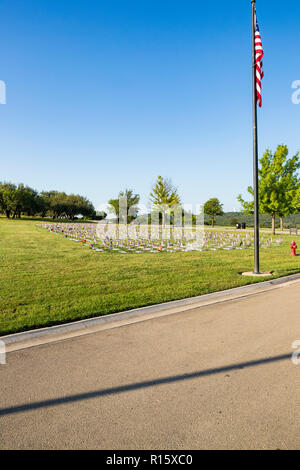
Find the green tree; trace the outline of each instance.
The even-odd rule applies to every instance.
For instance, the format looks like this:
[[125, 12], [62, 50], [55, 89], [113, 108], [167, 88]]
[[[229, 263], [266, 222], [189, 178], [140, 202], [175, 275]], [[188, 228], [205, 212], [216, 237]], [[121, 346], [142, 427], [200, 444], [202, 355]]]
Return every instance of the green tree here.
[[0, 183], [0, 204], [1, 210], [9, 219], [12, 215], [12, 219], [16, 217], [20, 218], [22, 213], [26, 213], [28, 215], [34, 215], [38, 211], [39, 205], [39, 197], [38, 192], [27, 186], [25, 187], [22, 183], [17, 186], [10, 183]]
[[34, 189], [28, 186], [24, 186], [23, 184], [18, 185], [18, 190], [22, 191], [21, 200], [21, 204], [19, 210], [18, 217], [20, 217], [22, 212], [29, 216], [33, 216], [39, 213], [43, 213], [43, 201], [37, 190]]
[[47, 215], [53, 217], [54, 217], [54, 214], [51, 205], [51, 201], [52, 197], [56, 194], [58, 194], [58, 191], [57, 191], [51, 190], [53, 191], [42, 191], [40, 194], [41, 197], [43, 202], [43, 207], [42, 214], [40, 214], [44, 217]]
[[120, 191], [117, 199], [111, 199], [108, 201], [110, 214], [111, 213], [115, 214], [118, 222], [122, 222], [125, 223], [124, 216], [126, 212], [126, 222], [129, 223], [137, 217], [138, 211], [138, 206], [140, 199], [139, 194], [134, 194], [132, 189], [125, 189], [125, 191]]
[[43, 217], [48, 213], [54, 218], [65, 217], [74, 220], [75, 216], [80, 214], [85, 217], [93, 217], [96, 213], [93, 204], [83, 196], [73, 194], [69, 195], [63, 192], [60, 193], [56, 191], [44, 192], [40, 194], [35, 190], [22, 184], [17, 186], [10, 183], [0, 183], [0, 211], [8, 217], [16, 217], [20, 218], [22, 213], [28, 216], [34, 216], [40, 213]]
[[5, 182], [1, 182], [0, 185], [0, 204], [1, 212], [5, 214], [7, 218], [10, 218], [12, 212], [13, 206], [14, 192], [15, 194], [16, 187], [14, 184]]
[[[276, 217], [280, 217], [280, 226], [283, 230], [283, 218], [298, 212], [300, 208], [300, 182], [298, 172], [300, 166], [299, 153], [288, 159], [288, 147], [284, 145], [279, 145], [273, 154], [271, 150], [267, 150], [259, 161], [260, 165], [258, 173], [259, 179], [259, 211], [263, 214], [270, 214], [272, 217], [272, 233], [275, 234], [275, 227]], [[253, 213], [254, 207], [253, 199], [250, 201], [245, 201], [240, 194], [238, 199], [245, 213]], [[248, 192], [253, 198], [254, 192], [252, 187], [248, 187]]]
[[104, 211], [99, 211], [101, 212], [96, 212], [96, 215], [94, 217], [95, 220], [99, 220], [100, 221], [106, 219], [107, 215], [108, 214]]
[[53, 219], [58, 218], [67, 218], [73, 220], [77, 215], [81, 215], [85, 217], [92, 217], [96, 214], [95, 209], [93, 205], [89, 200], [84, 197], [80, 195], [72, 194], [68, 195], [63, 192], [51, 191], [41, 193], [43, 199], [44, 207], [44, 211], [48, 212], [52, 217]]
[[171, 180], [158, 176], [156, 183], [154, 185], [150, 194], [150, 199], [152, 203], [162, 214], [162, 224], [165, 228], [166, 213], [168, 209], [169, 210], [182, 203], [179, 196], [177, 188], [172, 184]]
[[230, 226], [237, 226], [235, 225], [239, 224], [239, 219], [235, 217], [231, 217], [233, 218], [230, 218], [229, 223]]
[[22, 191], [16, 188], [17, 189], [12, 189], [4, 190], [3, 195], [3, 200], [4, 202], [6, 215], [8, 218], [12, 216], [12, 218], [19, 217], [20, 217], [22, 205], [22, 195], [23, 197]]
[[53, 219], [61, 218], [67, 216], [67, 204], [66, 200], [67, 196], [66, 193], [62, 192], [57, 192], [57, 193], [50, 197], [50, 202], [49, 200], [50, 208], [50, 212], [52, 216]]
[[214, 226], [216, 216], [221, 216], [224, 214], [223, 209], [223, 204], [221, 204], [218, 198], [210, 198], [204, 205], [204, 213], [209, 216], [211, 217], [212, 227]]

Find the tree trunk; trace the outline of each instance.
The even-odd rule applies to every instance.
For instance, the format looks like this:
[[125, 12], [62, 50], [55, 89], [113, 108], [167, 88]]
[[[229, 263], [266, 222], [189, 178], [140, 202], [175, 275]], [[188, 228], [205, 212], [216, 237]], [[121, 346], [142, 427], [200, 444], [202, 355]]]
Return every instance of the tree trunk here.
[[283, 231], [283, 217], [280, 217], [280, 231]]
[[214, 227], [214, 223], [215, 221], [214, 217], [212, 217], [212, 227]]
[[275, 214], [272, 214], [272, 234], [275, 235]]

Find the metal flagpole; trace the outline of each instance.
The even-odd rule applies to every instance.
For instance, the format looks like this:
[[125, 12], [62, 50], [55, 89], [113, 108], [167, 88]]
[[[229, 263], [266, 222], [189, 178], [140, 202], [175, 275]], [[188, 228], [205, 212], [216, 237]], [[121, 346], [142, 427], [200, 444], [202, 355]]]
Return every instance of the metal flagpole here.
[[251, 0], [252, 6], [252, 47], [253, 63], [252, 67], [253, 71], [253, 175], [254, 197], [254, 274], [260, 274], [259, 243], [259, 198], [258, 175], [258, 148], [257, 125], [257, 99], [256, 76], [256, 65], [255, 42], [256, 20], [256, 11], [255, 6], [256, 0]]

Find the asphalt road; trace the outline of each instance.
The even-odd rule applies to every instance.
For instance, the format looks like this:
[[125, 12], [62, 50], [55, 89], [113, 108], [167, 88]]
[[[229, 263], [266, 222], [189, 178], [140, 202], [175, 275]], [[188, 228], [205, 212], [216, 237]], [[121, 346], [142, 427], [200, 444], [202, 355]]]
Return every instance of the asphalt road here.
[[293, 364], [291, 360], [293, 342], [300, 339], [300, 282], [270, 292], [129, 325], [84, 336], [9, 353], [6, 365], [0, 365], [0, 449], [300, 449], [300, 367]]

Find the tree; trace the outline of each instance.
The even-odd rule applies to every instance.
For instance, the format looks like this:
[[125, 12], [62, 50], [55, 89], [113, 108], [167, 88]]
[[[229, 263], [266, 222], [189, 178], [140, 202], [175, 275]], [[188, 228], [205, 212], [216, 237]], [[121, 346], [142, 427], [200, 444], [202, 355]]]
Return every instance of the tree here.
[[10, 218], [12, 210], [12, 206], [14, 197], [14, 193], [16, 189], [16, 185], [9, 183], [4, 182], [0, 183], [0, 202], [1, 212], [5, 214], [7, 218]]
[[66, 200], [67, 196], [66, 193], [62, 192], [61, 193], [57, 192], [57, 193], [50, 197], [49, 204], [50, 208], [50, 212], [52, 216], [53, 219], [55, 219], [68, 216], [67, 215], [67, 207]]
[[212, 226], [213, 228], [215, 221], [215, 216], [221, 216], [224, 214], [223, 210], [223, 206], [218, 199], [219, 198], [211, 198], [205, 203], [204, 208], [204, 212], [205, 214], [211, 216]]
[[[298, 175], [298, 171], [300, 167], [299, 153], [288, 159], [288, 147], [284, 145], [279, 145], [273, 154], [270, 149], [266, 151], [260, 161], [260, 167], [258, 172], [259, 180], [259, 211], [263, 214], [270, 214], [272, 217], [272, 233], [275, 234], [275, 228], [276, 216], [280, 217], [280, 225], [283, 230], [283, 217], [299, 212], [300, 206], [300, 181]], [[254, 209], [254, 201], [245, 201], [240, 194], [237, 199], [240, 202], [244, 212], [249, 213], [253, 213]], [[254, 192], [252, 187], [248, 187], [249, 194], [253, 197]]]
[[5, 214], [7, 218], [13, 217], [14, 218], [16, 217], [21, 218], [21, 213], [25, 213], [28, 215], [35, 215], [41, 207], [41, 199], [37, 191], [27, 186], [25, 187], [22, 183], [17, 186], [10, 183], [0, 183], [0, 205], [1, 211]]
[[89, 200], [82, 196], [77, 194], [72, 194], [68, 195], [64, 192], [50, 191], [41, 193], [46, 211], [51, 215], [53, 219], [65, 217], [73, 221], [77, 215], [81, 215], [85, 217], [94, 217], [96, 213], [95, 209], [93, 205]]
[[100, 221], [106, 219], [107, 215], [108, 214], [104, 211], [99, 211], [101, 212], [96, 212], [96, 215], [94, 217], [95, 220], [99, 220]]
[[166, 214], [167, 210], [181, 203], [180, 197], [177, 189], [172, 183], [170, 179], [165, 179], [159, 175], [156, 182], [154, 185], [150, 194], [150, 199], [152, 203], [158, 210], [162, 212], [162, 224], [164, 228], [165, 226]]
[[51, 205], [51, 201], [53, 197], [57, 194], [58, 194], [58, 191], [51, 190], [53, 191], [42, 191], [40, 194], [43, 201], [43, 210], [42, 215], [44, 218], [47, 214], [53, 217], [54, 217], [54, 213], [52, 208]]
[[233, 218], [230, 218], [229, 224], [232, 226], [237, 226], [235, 225], [239, 224], [239, 219], [235, 217], [231, 217]]
[[10, 183], [0, 183], [0, 211], [10, 218], [11, 216], [20, 218], [22, 213], [28, 216], [33, 216], [40, 214], [44, 217], [48, 212], [53, 218], [66, 217], [74, 221], [75, 216], [80, 214], [85, 217], [93, 217], [96, 213], [93, 204], [83, 196], [73, 194], [69, 195], [63, 192], [52, 191], [39, 193], [35, 190], [22, 184], [17, 186]]
[[22, 191], [16, 188], [16, 189], [5, 190], [3, 193], [3, 199], [5, 206], [5, 211], [8, 218], [12, 217], [13, 218], [17, 217], [19, 218], [21, 214], [22, 204], [22, 195], [23, 197]]
[[[125, 189], [125, 191], [120, 191], [117, 199], [111, 199], [108, 201], [109, 207], [110, 212], [116, 215], [117, 221], [125, 223], [124, 216], [125, 215], [127, 224], [129, 223], [137, 217], [138, 211], [138, 205], [140, 200], [140, 196], [138, 194], [134, 194], [132, 189]], [[122, 212], [126, 210], [126, 215]]]
[[24, 186], [23, 184], [18, 185], [18, 190], [22, 191], [21, 204], [19, 210], [18, 217], [21, 217], [21, 213], [25, 213], [28, 216], [33, 216], [39, 213], [42, 213], [44, 208], [43, 201], [42, 197], [39, 195], [38, 191], [28, 186]]

